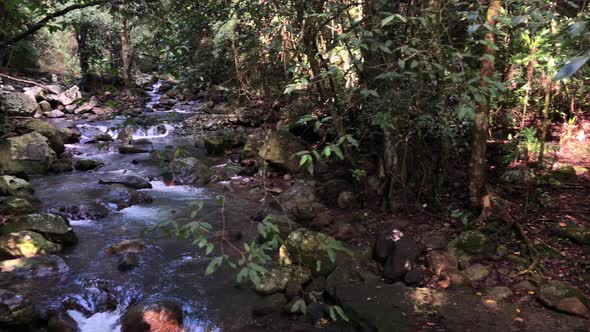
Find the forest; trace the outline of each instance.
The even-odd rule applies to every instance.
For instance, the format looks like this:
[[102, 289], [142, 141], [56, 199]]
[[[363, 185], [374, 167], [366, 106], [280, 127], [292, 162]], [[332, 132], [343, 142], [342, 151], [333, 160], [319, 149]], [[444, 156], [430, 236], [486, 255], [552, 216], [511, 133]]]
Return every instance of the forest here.
[[590, 331], [590, 113], [586, 84], [590, 69], [590, 3], [581, 0], [0, 0], [0, 331], [94, 332], [301, 331]]

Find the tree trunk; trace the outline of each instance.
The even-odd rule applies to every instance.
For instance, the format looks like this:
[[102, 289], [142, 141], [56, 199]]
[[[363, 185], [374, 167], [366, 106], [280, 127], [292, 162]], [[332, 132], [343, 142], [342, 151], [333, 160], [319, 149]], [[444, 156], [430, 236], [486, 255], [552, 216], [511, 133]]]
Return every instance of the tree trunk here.
[[130, 84], [131, 78], [130, 72], [129, 41], [129, 30], [128, 21], [122, 13], [120, 13], [121, 42], [121, 48], [122, 70], [122, 74], [126, 85]]
[[[469, 174], [469, 197], [471, 206], [475, 208], [481, 208], [482, 204], [482, 199], [485, 194], [487, 181], [486, 172], [487, 167], [486, 154], [489, 124], [490, 102], [490, 97], [488, 91], [488, 84], [484, 78], [493, 79], [495, 68], [495, 63], [494, 59], [495, 51], [491, 46], [485, 46], [481, 63], [480, 75], [481, 79], [479, 83], [480, 88], [485, 92], [487, 97], [485, 101], [480, 103], [476, 113], [472, 139], [472, 147]], [[491, 0], [487, 12], [487, 24], [493, 28], [496, 24], [496, 16], [500, 15], [501, 5], [501, 0]], [[490, 31], [485, 35], [485, 40], [493, 44], [495, 41], [495, 37], [494, 33]]]

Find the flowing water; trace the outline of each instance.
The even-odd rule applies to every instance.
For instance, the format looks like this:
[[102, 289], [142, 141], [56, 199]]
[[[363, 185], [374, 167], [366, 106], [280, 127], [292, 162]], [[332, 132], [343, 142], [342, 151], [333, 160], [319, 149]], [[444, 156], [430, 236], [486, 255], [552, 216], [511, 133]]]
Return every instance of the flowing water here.
[[[100, 178], [109, 173], [135, 174], [150, 180], [153, 188], [142, 190], [154, 197], [151, 204], [133, 206], [119, 211], [112, 209], [107, 217], [101, 219], [72, 220], [71, 224], [79, 239], [79, 244], [60, 255], [70, 267], [69, 272], [57, 278], [26, 280], [10, 285], [15, 289], [30, 296], [38, 308], [49, 311], [65, 307], [83, 332], [120, 331], [120, 318], [130, 304], [142, 301], [171, 301], [181, 305], [184, 311], [184, 326], [186, 331], [229, 331], [249, 321], [252, 304], [258, 299], [247, 287], [235, 287], [235, 275], [230, 271], [219, 271], [211, 276], [203, 276], [210, 259], [201, 255], [188, 241], [173, 239], [158, 233], [148, 233], [145, 229], [154, 224], [190, 214], [189, 203], [196, 200], [205, 201], [204, 214], [209, 215], [208, 220], [219, 229], [221, 216], [215, 202], [220, 192], [214, 187], [169, 186], [162, 182], [160, 175], [162, 171], [158, 165], [148, 162], [149, 154], [125, 155], [117, 153], [115, 148], [89, 142], [97, 134], [108, 134], [116, 138], [126, 119], [118, 117], [107, 121], [92, 121], [82, 120], [74, 123], [57, 119], [55, 125], [63, 127], [76, 124], [83, 134], [81, 143], [66, 146], [76, 158], [89, 158], [103, 162], [105, 166], [92, 172], [77, 172], [31, 178], [43, 210], [47, 211], [58, 207], [83, 206], [94, 203], [106, 193], [108, 187], [98, 183]], [[194, 147], [193, 137], [176, 136], [175, 131], [183, 117], [169, 112], [152, 111], [159, 100], [156, 83], [146, 107], [151, 110], [140, 117], [158, 124], [144, 128], [136, 128], [133, 139], [150, 140], [152, 150], [171, 150], [181, 147], [212, 165], [221, 160], [208, 160], [203, 151]], [[128, 272], [118, 271], [117, 258], [106, 255], [106, 249], [122, 240], [144, 238], [148, 245], [139, 266]], [[225, 215], [229, 226], [242, 232], [245, 238], [254, 236], [254, 228], [246, 217], [256, 212], [257, 206], [250, 201], [233, 198], [227, 201], [228, 210]]]

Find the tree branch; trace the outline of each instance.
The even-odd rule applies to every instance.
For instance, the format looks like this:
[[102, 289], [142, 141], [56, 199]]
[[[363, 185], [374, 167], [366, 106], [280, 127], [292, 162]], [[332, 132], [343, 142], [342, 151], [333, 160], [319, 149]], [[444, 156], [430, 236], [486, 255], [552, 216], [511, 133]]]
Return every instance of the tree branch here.
[[8, 47], [13, 44], [33, 34], [42, 28], [50, 21], [55, 18], [63, 16], [72, 11], [89, 7], [100, 5], [111, 2], [111, 0], [97, 0], [86, 3], [77, 4], [66, 7], [53, 13], [49, 14], [25, 31], [15, 36], [7, 41], [0, 43], [0, 49]]

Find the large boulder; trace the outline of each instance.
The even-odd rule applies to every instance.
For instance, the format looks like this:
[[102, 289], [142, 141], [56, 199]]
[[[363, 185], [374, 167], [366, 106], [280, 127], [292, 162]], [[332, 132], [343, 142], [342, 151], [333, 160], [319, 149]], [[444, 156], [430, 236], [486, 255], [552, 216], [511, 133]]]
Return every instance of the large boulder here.
[[36, 119], [31, 120], [18, 125], [18, 129], [23, 131], [26, 133], [32, 132], [36, 132], [46, 137], [50, 146], [58, 155], [65, 152], [64, 142], [62, 132], [49, 122], [44, 121]]
[[173, 302], [158, 302], [154, 303], [142, 303], [131, 306], [126, 312], [123, 318], [122, 323], [121, 332], [133, 332], [156, 331], [178, 332], [182, 331], [183, 315], [182, 307]]
[[29, 231], [21, 231], [16, 233], [10, 233], [0, 236], [0, 257], [10, 259], [14, 258], [29, 257], [40, 255], [53, 254], [61, 251], [62, 247], [61, 245], [47, 241], [41, 234]]
[[302, 285], [311, 280], [311, 272], [305, 267], [294, 265], [289, 266], [275, 266], [267, 268], [268, 272], [260, 274], [260, 282], [253, 285], [257, 293], [264, 295], [269, 295], [275, 293], [284, 291], [288, 283], [292, 282], [297, 283]]
[[88, 102], [84, 103], [78, 107], [74, 110], [74, 114], [79, 115], [91, 112], [97, 105], [98, 101], [96, 97], [92, 97]]
[[0, 176], [0, 195], [7, 196], [16, 196], [20, 197], [24, 196], [26, 197], [30, 196], [34, 192], [33, 188], [30, 183], [23, 179], [8, 175]]
[[73, 230], [67, 220], [57, 215], [49, 214], [30, 214], [23, 216], [17, 217], [4, 225], [0, 232], [0, 233], [4, 235], [15, 232], [26, 231], [33, 231], [41, 234], [49, 241], [64, 245], [72, 245], [77, 244], [78, 240]]
[[152, 187], [150, 182], [138, 176], [130, 175], [109, 174], [105, 176], [99, 180], [99, 184], [103, 184], [107, 185], [112, 184], [118, 184], [134, 189], [151, 189]]
[[50, 146], [47, 138], [36, 132], [33, 132], [28, 134], [7, 139], [0, 144], [0, 172], [11, 174], [25, 173], [26, 174], [43, 174], [48, 172], [56, 157], [56, 153]]
[[30, 95], [23, 93], [18, 92], [0, 91], [0, 114], [12, 116], [30, 116], [34, 113], [38, 106], [35, 98]]
[[334, 270], [338, 263], [346, 259], [349, 255], [343, 251], [344, 249], [338, 241], [322, 233], [309, 230], [310, 229], [301, 228], [292, 232], [284, 242], [284, 246], [291, 260], [295, 263], [306, 267], [310, 269], [314, 275], [321, 276], [326, 276]]
[[206, 164], [195, 158], [180, 158], [172, 161], [169, 166], [169, 170], [173, 177], [174, 182], [181, 184], [201, 185], [205, 185], [211, 182], [214, 178], [214, 174]]
[[287, 213], [287, 216], [297, 221], [308, 221], [312, 219], [320, 213], [324, 211], [325, 207], [320, 203], [318, 201], [315, 190], [314, 184], [312, 182], [298, 181], [277, 197], [277, 201], [279, 204], [281, 209]]
[[26, 298], [22, 295], [11, 291], [0, 289], [0, 326], [15, 326], [32, 325], [36, 318], [36, 312], [33, 304]]
[[276, 166], [292, 173], [300, 172], [299, 159], [295, 154], [306, 149], [301, 141], [295, 136], [289, 132], [284, 130], [280, 130], [273, 133], [264, 144], [259, 152], [259, 156], [268, 162], [272, 165]]
[[388, 257], [384, 265], [384, 277], [390, 280], [396, 281], [402, 278], [415, 264], [415, 262], [422, 250], [419, 244], [414, 240], [407, 238], [401, 238], [400, 240], [395, 242], [391, 253]]

